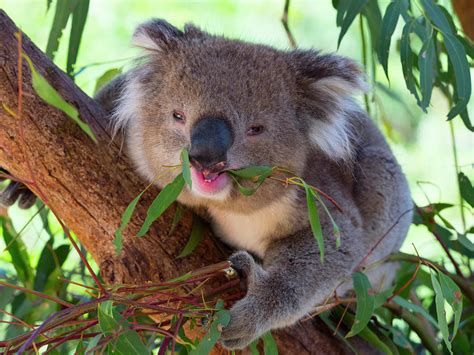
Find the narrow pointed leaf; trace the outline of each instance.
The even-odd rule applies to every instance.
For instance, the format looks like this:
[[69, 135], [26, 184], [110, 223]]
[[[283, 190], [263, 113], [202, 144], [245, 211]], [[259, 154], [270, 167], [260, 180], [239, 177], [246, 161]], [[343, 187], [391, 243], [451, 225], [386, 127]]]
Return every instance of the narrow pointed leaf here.
[[356, 17], [363, 9], [366, 4], [367, 4], [368, 0], [351, 0], [348, 5], [347, 10], [341, 24], [341, 31], [339, 35], [337, 47], [339, 48], [341, 42], [347, 31]]
[[434, 38], [431, 36], [429, 36], [426, 41], [423, 45], [418, 56], [418, 64], [420, 72], [420, 85], [422, 97], [420, 106], [425, 112], [431, 100], [431, 98], [435, 76], [436, 56], [434, 44]]
[[[82, 36], [84, 29], [88, 13], [89, 5], [90, 0], [79, 0], [77, 4], [72, 13], [72, 23], [69, 41], [69, 45], [68, 50], [66, 72], [70, 75], [72, 75], [77, 58], [81, 41]], [[59, 2], [62, 0], [58, 0]]]
[[193, 219], [193, 223], [192, 228], [189, 239], [187, 243], [177, 258], [182, 258], [187, 256], [191, 254], [199, 244], [203, 238], [205, 225], [202, 219], [194, 215]]
[[462, 294], [460, 289], [454, 281], [449, 277], [442, 272], [438, 272], [440, 284], [443, 294], [444, 298], [452, 309], [454, 313], [454, 322], [453, 331], [451, 337], [452, 341], [456, 335], [460, 322], [462, 311]]
[[188, 153], [187, 149], [183, 149], [181, 152], [182, 167], [182, 171], [183, 177], [185, 181], [189, 187], [189, 189], [192, 189], [192, 181], [190, 167], [189, 153]]
[[381, 30], [379, 43], [377, 52], [379, 60], [383, 67], [388, 80], [388, 57], [390, 46], [392, 36], [398, 22], [400, 16], [401, 6], [401, 0], [395, 0], [389, 4], [386, 11], [382, 21], [382, 26]]
[[369, 289], [371, 289], [371, 285], [369, 280], [365, 274], [357, 272], [352, 275], [354, 285], [354, 289], [356, 293], [356, 298], [357, 302], [355, 319], [350, 331], [346, 336], [346, 338], [351, 337], [357, 334], [363, 330], [367, 325], [373, 313], [375, 305], [375, 297], [369, 294]]
[[56, 0], [56, 7], [52, 26], [49, 35], [46, 49], [46, 53], [49, 58], [54, 59], [54, 57], [58, 48], [60, 39], [62, 37], [63, 31], [67, 24], [68, 20], [70, 16], [73, 12], [76, 7], [79, 0]]
[[139, 237], [144, 236], [148, 231], [152, 223], [157, 219], [170, 207], [173, 202], [175, 202], [184, 187], [185, 182], [182, 174], [178, 174], [171, 184], [166, 185], [155, 199], [150, 206], [147, 211], [147, 215], [143, 225], [137, 235]]
[[461, 195], [464, 200], [472, 207], [474, 208], [474, 188], [471, 182], [467, 176], [464, 173], [460, 172], [458, 176], [459, 183]]
[[132, 201], [127, 207], [123, 215], [122, 216], [121, 223], [119, 227], [115, 232], [115, 238], [113, 243], [115, 247], [116, 255], [118, 255], [121, 253], [123, 245], [123, 232], [126, 227], [130, 221], [137, 204], [141, 197], [145, 191], [144, 190], [132, 200]]
[[65, 101], [53, 87], [47, 82], [45, 78], [36, 71], [30, 58], [26, 54], [22, 54], [28, 64], [32, 74], [32, 84], [33, 88], [40, 98], [50, 105], [59, 109], [65, 113], [95, 142], [97, 142], [96, 138], [88, 124], [80, 119], [77, 109]]
[[314, 199], [311, 187], [307, 185], [307, 184], [303, 182], [306, 194], [307, 206], [309, 220], [313, 235], [315, 238], [319, 248], [320, 252], [320, 260], [322, 264], [324, 261], [324, 257], [325, 253], [323, 236], [322, 229], [318, 212]]
[[267, 355], [278, 355], [278, 348], [274, 338], [273, 337], [271, 332], [269, 332], [262, 336], [262, 338], [264, 346], [264, 354]]
[[406, 86], [410, 93], [414, 95], [418, 104], [420, 101], [419, 96], [416, 87], [415, 80], [413, 72], [413, 54], [410, 43], [410, 34], [413, 32], [414, 28], [415, 19], [411, 19], [405, 25], [403, 29], [400, 45], [400, 55], [402, 67], [403, 75], [405, 80]]
[[443, 339], [449, 352], [452, 354], [451, 343], [449, 336], [449, 330], [446, 318], [445, 301], [441, 286], [434, 272], [430, 272], [433, 289], [435, 292], [435, 303], [436, 307], [437, 319], [440, 331]]

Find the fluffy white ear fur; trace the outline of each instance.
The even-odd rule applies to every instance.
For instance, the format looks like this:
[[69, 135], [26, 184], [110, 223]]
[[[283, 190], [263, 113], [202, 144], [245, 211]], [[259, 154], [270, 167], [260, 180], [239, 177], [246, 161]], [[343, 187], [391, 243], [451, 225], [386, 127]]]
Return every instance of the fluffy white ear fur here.
[[163, 51], [162, 50], [157, 41], [152, 39], [145, 29], [141, 28], [138, 28], [132, 37], [131, 44], [136, 47], [140, 48], [146, 51], [159, 52]]
[[354, 131], [353, 122], [354, 116], [360, 114], [362, 110], [354, 98], [353, 95], [367, 90], [367, 85], [362, 78], [354, 82], [350, 82], [339, 77], [332, 76], [318, 80], [311, 85], [311, 89], [318, 93], [318, 96], [325, 99], [327, 107], [324, 111], [327, 117], [317, 119], [313, 119], [309, 132], [312, 142], [324, 152], [329, 157], [335, 160], [351, 161], [354, 153], [353, 144], [353, 137]]

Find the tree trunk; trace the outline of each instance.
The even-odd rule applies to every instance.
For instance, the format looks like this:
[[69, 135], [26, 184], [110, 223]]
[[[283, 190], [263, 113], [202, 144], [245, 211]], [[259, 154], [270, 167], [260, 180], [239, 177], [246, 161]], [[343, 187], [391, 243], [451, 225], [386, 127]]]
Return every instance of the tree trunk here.
[[[107, 282], [137, 284], [149, 281], [162, 281], [195, 269], [224, 260], [226, 256], [207, 232], [198, 248], [188, 257], [176, 259], [186, 242], [189, 235], [193, 216], [187, 212], [172, 235], [167, 235], [173, 215], [173, 208], [154, 223], [146, 237], [138, 238], [133, 236], [142, 224], [147, 208], [158, 191], [154, 188], [150, 189], [139, 203], [132, 219], [124, 233], [123, 252], [117, 257], [113, 245], [114, 233], [128, 204], [146, 186], [132, 170], [127, 158], [122, 154], [118, 143], [110, 142], [111, 138], [104, 124], [104, 110], [77, 87], [68, 76], [54, 65], [27, 37], [23, 36], [23, 51], [30, 57], [36, 68], [59, 93], [68, 102], [77, 108], [81, 118], [89, 124], [98, 139], [97, 145], [65, 114], [42, 101], [32, 89], [30, 71], [23, 60], [23, 100], [21, 116], [15, 118], [4, 109], [0, 109], [0, 165], [21, 180], [32, 181], [27, 162], [31, 165], [36, 183], [45, 195], [47, 205], [51, 207], [75, 234], [100, 267], [101, 274]], [[288, 330], [276, 332], [276, 339], [281, 353], [286, 354], [322, 353], [327, 354], [345, 352], [343, 347], [318, 321], [306, 321]], [[18, 104], [18, 41], [14, 34], [19, 30], [4, 12], [0, 10], [0, 99], [5, 108], [16, 112]]]

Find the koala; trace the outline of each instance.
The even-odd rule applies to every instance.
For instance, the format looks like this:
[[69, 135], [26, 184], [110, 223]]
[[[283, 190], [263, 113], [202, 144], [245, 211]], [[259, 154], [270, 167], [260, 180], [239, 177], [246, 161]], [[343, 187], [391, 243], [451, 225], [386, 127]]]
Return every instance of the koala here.
[[[110, 82], [95, 97], [110, 114], [109, 119], [114, 133], [122, 132], [126, 151], [143, 179], [162, 187], [171, 182], [179, 172], [168, 168], [179, 163], [182, 148], [188, 148], [191, 167], [192, 189], [186, 186], [179, 197], [179, 202], [205, 214], [215, 234], [237, 251], [228, 259], [247, 285], [246, 296], [232, 305], [230, 323], [222, 330], [221, 343], [228, 349], [241, 349], [266, 332], [295, 324], [334, 294], [341, 295], [351, 290], [351, 275], [361, 264], [368, 265], [399, 249], [406, 236], [411, 220], [413, 206], [407, 182], [385, 139], [358, 103], [356, 96], [366, 89], [364, 74], [356, 63], [346, 57], [309, 50], [286, 51], [209, 34], [192, 25], [186, 25], [182, 31], [163, 20], [155, 19], [138, 26], [131, 42], [144, 51], [135, 67]], [[325, 257], [323, 262], [309, 222], [304, 189], [268, 178], [252, 196], [243, 196], [225, 171], [256, 165], [283, 167], [329, 195], [342, 207], [342, 211], [328, 201], [324, 201], [341, 232], [341, 246], [336, 247], [331, 220], [321, 209], [319, 215], [325, 242]], [[390, 285], [397, 270], [395, 264], [387, 263], [367, 272], [375, 289]]]

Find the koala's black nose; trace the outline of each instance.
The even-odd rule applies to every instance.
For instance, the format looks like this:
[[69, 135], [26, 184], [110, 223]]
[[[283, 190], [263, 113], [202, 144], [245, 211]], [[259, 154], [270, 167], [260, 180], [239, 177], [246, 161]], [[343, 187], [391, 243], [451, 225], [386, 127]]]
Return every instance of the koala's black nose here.
[[224, 119], [212, 117], [206, 117], [199, 120], [192, 129], [191, 136], [191, 147], [189, 152], [189, 156], [194, 166], [199, 169], [210, 168], [227, 160], [227, 152], [232, 144], [232, 134], [230, 126]]

